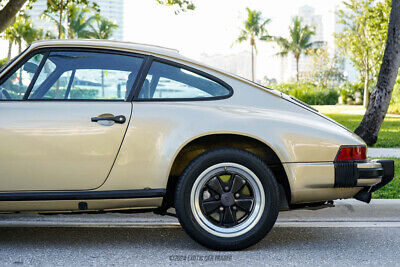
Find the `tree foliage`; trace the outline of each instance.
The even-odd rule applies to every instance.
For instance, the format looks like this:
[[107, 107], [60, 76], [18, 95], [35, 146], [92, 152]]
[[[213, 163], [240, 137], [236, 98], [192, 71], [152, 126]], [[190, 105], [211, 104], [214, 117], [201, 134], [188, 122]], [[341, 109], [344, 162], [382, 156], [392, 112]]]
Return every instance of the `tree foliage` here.
[[373, 145], [377, 142], [378, 134], [388, 109], [396, 79], [398, 75], [400, 64], [400, 13], [400, 0], [393, 0], [392, 2], [388, 26], [387, 38], [378, 77], [376, 86], [375, 86], [362, 121], [355, 131], [368, 145]]
[[[36, 0], [0, 0], [0, 33], [1, 33], [14, 22], [15, 18], [21, 10], [26, 3], [28, 3], [28, 7], [29, 9]], [[59, 22], [58, 26], [59, 34], [59, 39], [61, 36], [61, 28], [64, 10], [70, 3], [79, 4], [83, 4], [95, 9], [98, 11], [98, 6], [95, 2], [87, 0], [47, 0], [47, 7], [45, 11], [48, 14], [58, 14]], [[176, 14], [182, 11], [189, 10], [194, 10], [195, 6], [192, 1], [188, 0], [155, 0], [160, 4], [171, 6], [175, 6], [179, 7], [175, 11]]]
[[337, 86], [346, 79], [343, 74], [344, 62], [344, 58], [336, 54], [332, 56], [330, 55], [326, 46], [321, 47], [316, 49], [309, 50], [308, 54], [309, 58], [308, 67], [309, 70], [302, 73], [302, 80], [319, 85], [324, 87], [331, 86]]
[[90, 36], [91, 38], [100, 39], [110, 39], [114, 31], [114, 30], [118, 28], [118, 25], [117, 25], [108, 19], [103, 17], [96, 17], [92, 23], [89, 26], [91, 30]]
[[279, 37], [274, 38], [275, 42], [280, 46], [281, 50], [277, 55], [285, 56], [292, 53], [296, 60], [296, 80], [299, 81], [299, 62], [301, 54], [308, 54], [310, 50], [317, 47], [323, 43], [319, 41], [310, 41], [315, 34], [314, 30], [311, 26], [303, 24], [302, 19], [298, 17], [293, 17], [292, 24], [289, 28], [289, 38]]
[[379, 0], [349, 0], [344, 3], [344, 8], [337, 11], [337, 16], [340, 18], [338, 22], [343, 28], [342, 32], [335, 34], [336, 43], [338, 47], [351, 61], [359, 73], [360, 78], [364, 81], [364, 88], [369, 89], [364, 93], [365, 107], [368, 100], [368, 91], [376, 82], [377, 77], [384, 50], [387, 37], [388, 25], [391, 4], [391, 0], [377, 1]]
[[175, 6], [179, 7], [175, 10], [175, 14], [176, 14], [182, 11], [190, 10], [194, 10], [195, 8], [195, 6], [192, 1], [188, 0], [155, 0], [160, 4], [170, 6]]
[[[47, 7], [43, 14], [43, 15], [48, 17], [54, 22], [56, 22], [58, 30], [58, 39], [66, 38], [66, 30], [63, 25], [66, 21], [71, 22], [73, 18], [77, 19], [77, 15], [78, 10], [75, 9], [79, 6], [80, 10], [84, 12], [86, 9], [90, 9], [94, 10], [98, 15], [100, 11], [98, 6], [95, 2], [87, 0], [47, 0]], [[77, 21], [80, 23], [83, 21]]]

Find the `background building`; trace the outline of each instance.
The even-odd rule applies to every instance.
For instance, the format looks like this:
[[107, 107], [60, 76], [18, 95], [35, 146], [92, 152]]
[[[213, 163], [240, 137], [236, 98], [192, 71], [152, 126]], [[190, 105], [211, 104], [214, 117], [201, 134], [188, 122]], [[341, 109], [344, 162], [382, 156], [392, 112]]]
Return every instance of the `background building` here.
[[[112, 39], [119, 40], [123, 40], [124, 38], [123, 31], [124, 33], [124, 0], [94, 0], [98, 5], [100, 9], [100, 15], [112, 21], [118, 25], [118, 28], [114, 32]], [[50, 30], [53, 34], [57, 36], [57, 29], [55, 24], [45, 19], [42, 19], [41, 16], [43, 12], [47, 6], [47, 0], [37, 0], [33, 5], [32, 9], [27, 12], [31, 17], [33, 24], [36, 28], [41, 28], [45, 30]]]
[[247, 79], [251, 79], [251, 53], [248, 51], [244, 51], [234, 54], [222, 55], [220, 54], [210, 55], [203, 53], [200, 60], [202, 62], [209, 65], [231, 73], [238, 75]]
[[[356, 81], [357, 79], [358, 73], [356, 69], [352, 64], [349, 58], [346, 58], [344, 62], [344, 74], [346, 78], [350, 81]], [[338, 23], [339, 19], [339, 18], [336, 14], [335, 17], [335, 33], [339, 33], [343, 32], [344, 28], [344, 27], [342, 24]], [[339, 53], [338, 49], [337, 49], [336, 45], [334, 45], [334, 49], [335, 53]], [[336, 11], [340, 8], [337, 6], [335, 10]]]

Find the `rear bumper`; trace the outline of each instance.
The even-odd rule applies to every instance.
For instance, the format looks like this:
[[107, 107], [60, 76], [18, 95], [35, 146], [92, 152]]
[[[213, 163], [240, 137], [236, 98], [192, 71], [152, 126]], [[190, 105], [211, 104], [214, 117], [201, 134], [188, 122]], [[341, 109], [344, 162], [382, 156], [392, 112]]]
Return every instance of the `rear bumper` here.
[[342, 162], [334, 163], [335, 177], [335, 181], [334, 186], [339, 188], [344, 187], [371, 187], [370, 192], [374, 192], [388, 183], [393, 179], [394, 175], [394, 164], [393, 160], [385, 160], [370, 160], [366, 162], [361, 163], [347, 162]]

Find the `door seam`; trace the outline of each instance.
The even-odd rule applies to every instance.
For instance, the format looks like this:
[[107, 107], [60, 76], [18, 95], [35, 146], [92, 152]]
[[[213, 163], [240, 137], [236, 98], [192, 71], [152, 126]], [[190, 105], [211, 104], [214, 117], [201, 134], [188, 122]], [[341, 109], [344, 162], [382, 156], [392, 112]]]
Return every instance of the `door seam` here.
[[133, 113], [133, 104], [134, 103], [130, 102], [131, 106], [130, 115], [125, 132], [124, 133], [122, 140], [114, 160], [108, 173], [105, 179], [99, 186], [92, 189], [90, 190], [96, 190], [100, 188], [105, 184], [109, 177], [113, 169], [118, 157], [123, 144], [132, 119]]

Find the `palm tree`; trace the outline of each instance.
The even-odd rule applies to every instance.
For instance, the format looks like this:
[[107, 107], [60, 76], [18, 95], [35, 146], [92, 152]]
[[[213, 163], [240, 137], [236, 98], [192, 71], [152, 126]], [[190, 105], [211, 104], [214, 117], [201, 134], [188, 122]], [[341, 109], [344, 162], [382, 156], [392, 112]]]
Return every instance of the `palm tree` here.
[[[66, 11], [61, 13], [62, 17], [61, 18], [51, 15], [51, 13], [43, 12], [42, 17], [48, 19], [57, 26], [59, 39], [66, 38], [68, 34], [68, 39], [83, 38], [91, 38], [91, 33], [89, 29], [89, 25], [96, 19], [95, 15], [88, 16], [90, 13], [91, 9], [87, 7], [82, 7], [72, 2], [66, 6]], [[69, 23], [62, 23], [67, 22]], [[67, 24], [67, 26], [64, 25]]]
[[247, 19], [244, 23], [244, 27], [241, 32], [237, 40], [238, 44], [244, 41], [249, 41], [251, 47], [252, 81], [254, 81], [254, 52], [258, 53], [257, 52], [256, 43], [256, 39], [261, 40], [266, 40], [271, 39], [265, 27], [272, 19], [263, 19], [261, 12], [253, 10], [246, 8], [248, 14]]
[[16, 43], [18, 47], [18, 54], [20, 54], [22, 50], [22, 46], [23, 36], [25, 33], [25, 20], [20, 17], [18, 17], [15, 22], [12, 26], [12, 28], [10, 31], [13, 36], [14, 40], [14, 43]]
[[15, 41], [15, 33], [12, 26], [11, 24], [5, 31], [3, 35], [3, 38], [9, 41], [7, 57], [7, 62], [9, 62], [11, 58], [12, 48], [13, 45]]
[[95, 19], [90, 23], [89, 27], [91, 30], [91, 38], [98, 39], [109, 39], [111, 38], [113, 33], [118, 27], [115, 23], [108, 19], [100, 16]]
[[90, 8], [81, 8], [74, 4], [70, 4], [68, 7], [68, 34], [70, 39], [79, 38], [89, 38], [94, 34], [90, 31], [90, 27], [93, 21], [97, 19], [97, 17], [93, 15], [88, 18], [87, 17], [90, 12]]
[[50, 22], [55, 24], [58, 30], [58, 39], [64, 39], [66, 34], [66, 30], [62, 22], [63, 21], [64, 21], [66, 16], [66, 12], [64, 12], [63, 15], [64, 16], [60, 19], [48, 13], [42, 13], [41, 18], [43, 20], [47, 19], [51, 21]]
[[296, 80], [299, 81], [299, 62], [301, 54], [306, 54], [314, 47], [323, 43], [324, 42], [318, 41], [312, 42], [311, 39], [315, 34], [314, 30], [307, 25], [302, 25], [302, 19], [298, 17], [293, 17], [292, 24], [289, 28], [290, 35], [288, 39], [281, 37], [274, 38], [275, 42], [281, 47], [281, 51], [277, 55], [285, 56], [291, 53], [294, 55], [296, 62]]

